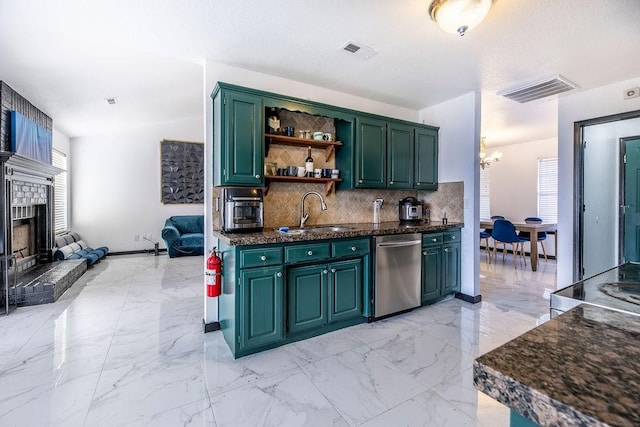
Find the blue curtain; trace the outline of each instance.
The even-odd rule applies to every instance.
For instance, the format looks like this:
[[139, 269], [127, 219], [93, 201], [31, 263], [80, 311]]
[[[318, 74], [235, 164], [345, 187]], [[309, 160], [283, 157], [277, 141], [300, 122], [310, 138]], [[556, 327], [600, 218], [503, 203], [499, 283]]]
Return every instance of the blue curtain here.
[[12, 151], [23, 156], [48, 164], [52, 163], [52, 133], [36, 124], [21, 114], [15, 111], [11, 111], [11, 131]]

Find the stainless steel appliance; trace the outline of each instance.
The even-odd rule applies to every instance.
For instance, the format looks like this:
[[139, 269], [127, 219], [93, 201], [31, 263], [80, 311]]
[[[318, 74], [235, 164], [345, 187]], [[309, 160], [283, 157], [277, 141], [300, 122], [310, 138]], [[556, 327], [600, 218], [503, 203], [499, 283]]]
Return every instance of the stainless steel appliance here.
[[414, 197], [407, 197], [399, 201], [399, 221], [422, 221], [422, 203]]
[[221, 224], [220, 225], [222, 230], [228, 232], [255, 231], [261, 231], [263, 228], [263, 196], [262, 189], [258, 188], [236, 187], [224, 187], [222, 193], [222, 211], [220, 217]]
[[421, 305], [421, 234], [417, 233], [380, 236], [374, 236], [374, 263], [375, 267], [374, 276], [375, 291], [374, 296], [374, 317], [378, 318], [417, 307]]

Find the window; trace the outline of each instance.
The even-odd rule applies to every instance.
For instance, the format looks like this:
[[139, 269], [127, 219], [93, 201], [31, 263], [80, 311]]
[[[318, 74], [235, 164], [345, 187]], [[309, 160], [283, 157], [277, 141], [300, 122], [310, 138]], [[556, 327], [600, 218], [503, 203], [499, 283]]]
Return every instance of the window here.
[[480, 170], [480, 221], [485, 221], [483, 220], [490, 221], [490, 170], [488, 167]]
[[556, 156], [553, 158], [546, 158], [538, 159], [538, 192], [537, 196], [538, 210], [538, 215], [544, 222], [553, 223], [557, 223], [558, 174], [558, 160]]
[[52, 157], [52, 165], [63, 170], [65, 172], [62, 172], [55, 177], [54, 199], [54, 231], [56, 234], [61, 233], [67, 230], [67, 225], [68, 217], [67, 213], [68, 209], [67, 182], [67, 159], [66, 154], [60, 152], [54, 149]]

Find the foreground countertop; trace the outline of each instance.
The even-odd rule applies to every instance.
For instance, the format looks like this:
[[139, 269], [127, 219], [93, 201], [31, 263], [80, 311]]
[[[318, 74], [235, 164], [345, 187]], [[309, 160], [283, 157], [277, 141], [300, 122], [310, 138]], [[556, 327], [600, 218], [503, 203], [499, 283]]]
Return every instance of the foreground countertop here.
[[[460, 228], [465, 225], [462, 223], [450, 223], [446, 224], [431, 222], [433, 223], [425, 222], [407, 225], [408, 224], [397, 222], [382, 222], [378, 224], [366, 223], [360, 223], [340, 224], [338, 225], [351, 227], [349, 230], [339, 231], [306, 233], [304, 234], [292, 234], [282, 233], [266, 227], [263, 232], [239, 233], [226, 233], [219, 230], [213, 230], [213, 235], [228, 245], [234, 246], [268, 244], [287, 242], [292, 242], [341, 238], [395, 234], [418, 233], [444, 231], [453, 228]], [[310, 225], [307, 227], [312, 227], [317, 225]]]
[[640, 317], [599, 307], [582, 304], [474, 360], [474, 383], [477, 388], [525, 417], [541, 425], [566, 426], [640, 426]]

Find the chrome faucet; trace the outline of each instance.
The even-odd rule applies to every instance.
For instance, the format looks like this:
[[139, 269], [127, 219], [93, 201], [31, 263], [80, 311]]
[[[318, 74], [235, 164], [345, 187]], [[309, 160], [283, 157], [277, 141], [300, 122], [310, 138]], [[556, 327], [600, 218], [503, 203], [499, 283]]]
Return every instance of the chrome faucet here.
[[304, 212], [304, 204], [306, 197], [312, 194], [317, 196], [320, 199], [322, 212], [323, 211], [327, 210], [327, 206], [321, 194], [315, 191], [307, 191], [302, 197], [300, 205], [300, 228], [303, 228], [305, 223], [310, 215]]

